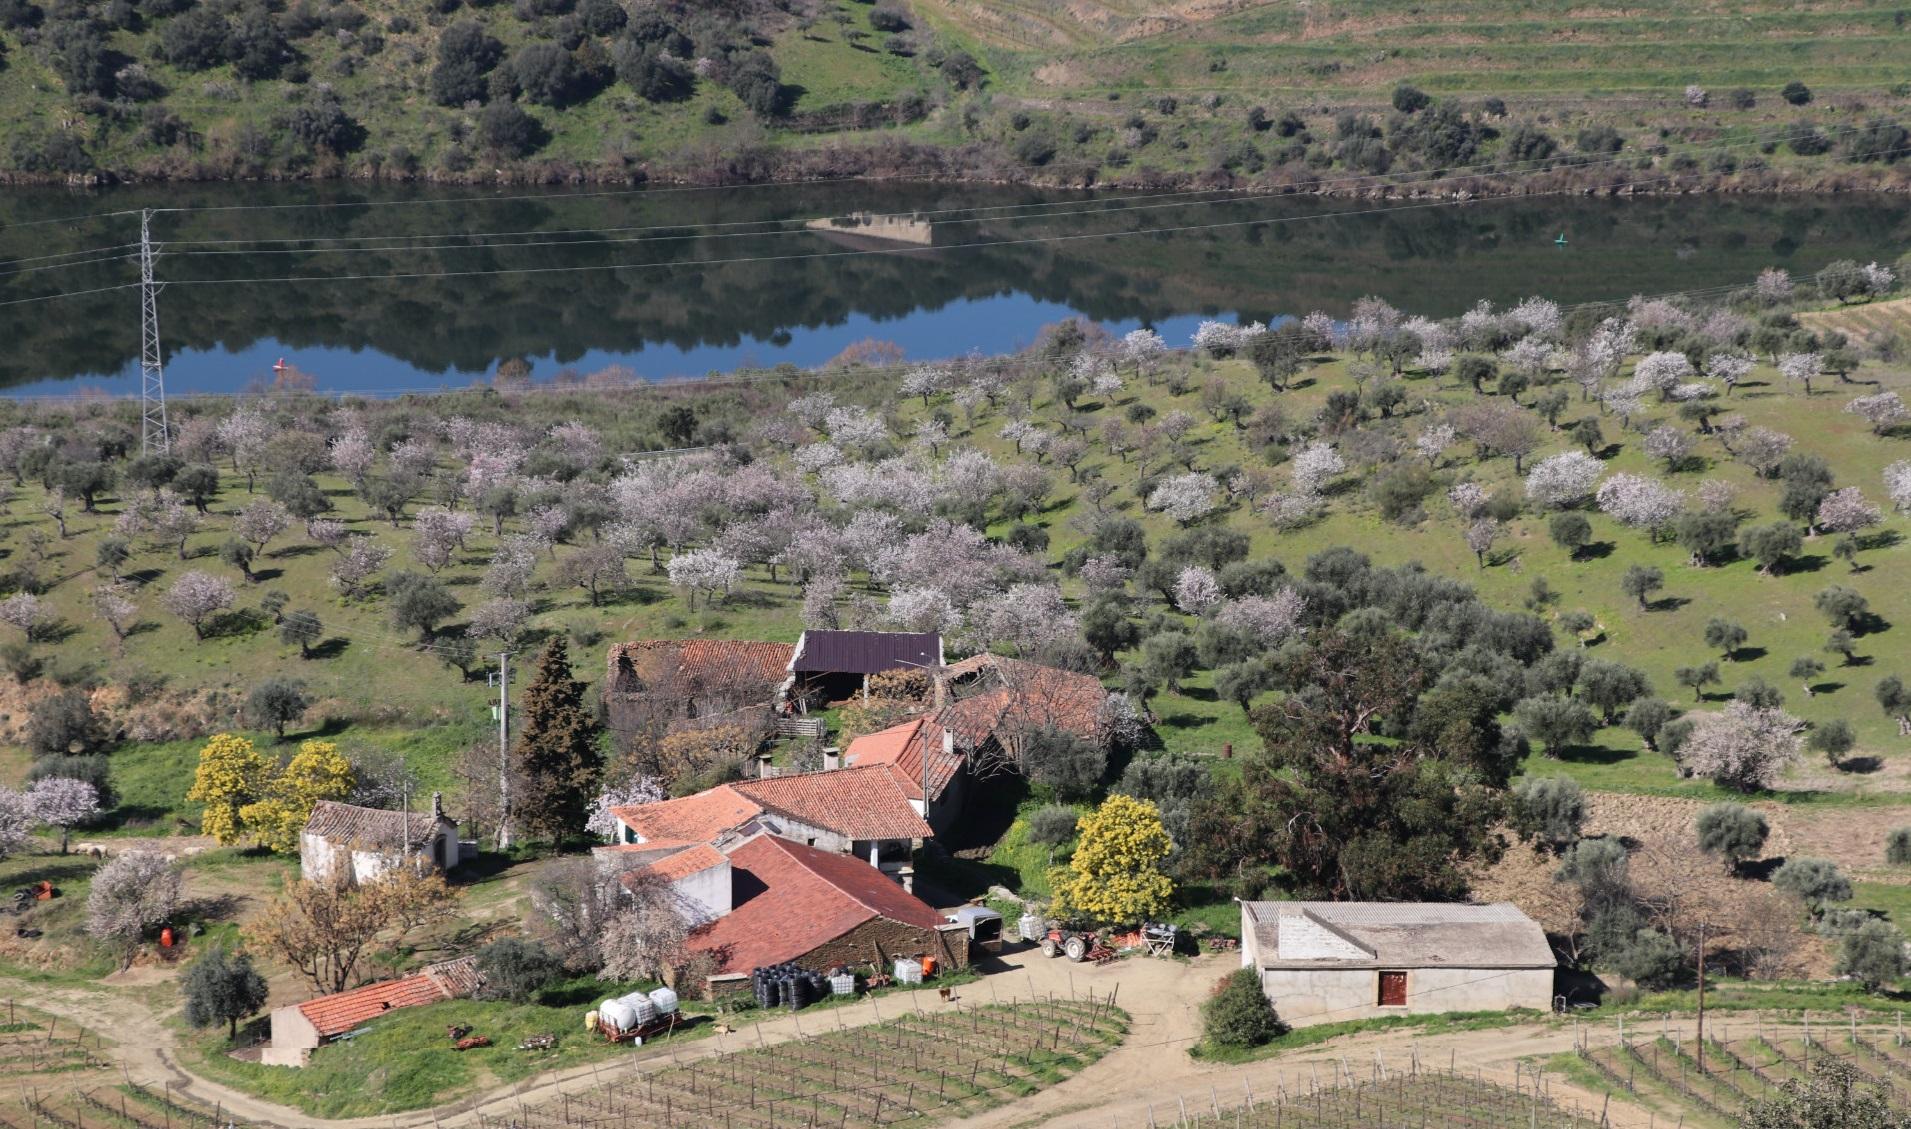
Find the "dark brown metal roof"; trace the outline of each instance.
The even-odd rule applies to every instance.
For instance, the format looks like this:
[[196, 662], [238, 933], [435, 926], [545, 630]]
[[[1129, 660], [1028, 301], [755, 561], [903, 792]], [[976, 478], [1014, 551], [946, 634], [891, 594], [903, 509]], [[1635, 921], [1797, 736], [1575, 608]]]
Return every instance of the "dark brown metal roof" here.
[[894, 669], [934, 669], [940, 665], [942, 656], [940, 638], [937, 633], [809, 630], [800, 639], [789, 669], [798, 673], [834, 673], [871, 674]]

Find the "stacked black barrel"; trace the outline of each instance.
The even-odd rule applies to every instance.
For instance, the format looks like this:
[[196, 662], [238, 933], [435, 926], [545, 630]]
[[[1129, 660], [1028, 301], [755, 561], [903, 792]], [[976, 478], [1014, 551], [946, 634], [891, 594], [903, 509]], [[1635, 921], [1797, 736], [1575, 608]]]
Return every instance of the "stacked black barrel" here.
[[765, 1009], [782, 1006], [794, 1011], [829, 996], [831, 991], [827, 978], [821, 974], [804, 969], [792, 963], [787, 962], [775, 965], [759, 967], [752, 972], [752, 987], [757, 1007]]

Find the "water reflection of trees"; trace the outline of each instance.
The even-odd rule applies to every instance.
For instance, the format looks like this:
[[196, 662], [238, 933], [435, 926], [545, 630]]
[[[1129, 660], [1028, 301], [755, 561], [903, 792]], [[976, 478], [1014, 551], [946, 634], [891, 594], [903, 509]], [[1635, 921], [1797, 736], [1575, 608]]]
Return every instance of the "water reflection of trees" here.
[[[647, 346], [722, 346], [861, 316], [890, 320], [960, 301], [1014, 293], [1069, 306], [1099, 320], [1145, 319], [1226, 308], [1259, 317], [1314, 308], [1342, 311], [1358, 295], [1375, 291], [1412, 310], [1453, 314], [1476, 298], [1541, 293], [1569, 302], [1746, 279], [1788, 247], [1796, 271], [1842, 255], [1870, 257], [1911, 237], [1906, 205], [1894, 199], [1714, 198], [1640, 201], [1512, 200], [1326, 219], [1342, 202], [1285, 198], [1018, 224], [993, 220], [943, 229], [938, 237], [964, 241], [1269, 219], [1268, 223], [1197, 232], [890, 256], [846, 256], [728, 265], [423, 279], [350, 280], [342, 276], [563, 267], [629, 262], [694, 265], [694, 261], [839, 251], [814, 235], [745, 235], [621, 244], [421, 250], [404, 247], [363, 254], [166, 257], [161, 274], [179, 282], [300, 274], [335, 280], [301, 284], [174, 285], [164, 297], [163, 325], [168, 348], [242, 348], [268, 336], [294, 347], [374, 348], [426, 371], [484, 369], [501, 356], [555, 352], [562, 363], [590, 351], [635, 352]], [[448, 231], [527, 231], [798, 219], [865, 208], [901, 211], [1035, 202], [1033, 191], [924, 185], [816, 185], [633, 197], [608, 196], [418, 207], [207, 212], [162, 216], [159, 227], [175, 252], [195, 250], [186, 240], [418, 235]], [[0, 308], [0, 381], [117, 371], [137, 355], [134, 293], [125, 291], [57, 302]], [[326, 202], [391, 197], [347, 186], [192, 186], [130, 191], [80, 203], [60, 193], [18, 193], [0, 203], [0, 224], [106, 208]], [[0, 230], [0, 260], [101, 245], [132, 236], [133, 219]], [[0, 275], [0, 301], [58, 289], [83, 290], [131, 280], [130, 263], [102, 263], [65, 270]], [[1570, 232], [1570, 250], [1551, 246], [1558, 230]]]

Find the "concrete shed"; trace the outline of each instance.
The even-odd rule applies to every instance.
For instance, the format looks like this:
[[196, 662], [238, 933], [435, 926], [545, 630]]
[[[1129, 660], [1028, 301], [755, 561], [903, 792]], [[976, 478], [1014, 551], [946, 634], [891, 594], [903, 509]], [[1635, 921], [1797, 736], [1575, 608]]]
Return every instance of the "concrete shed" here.
[[1283, 1021], [1295, 1026], [1400, 1014], [1490, 1011], [1518, 1008], [1551, 1010], [1557, 959], [1541, 927], [1511, 904], [1244, 902], [1242, 906], [1243, 965], [1258, 970], [1261, 985]]

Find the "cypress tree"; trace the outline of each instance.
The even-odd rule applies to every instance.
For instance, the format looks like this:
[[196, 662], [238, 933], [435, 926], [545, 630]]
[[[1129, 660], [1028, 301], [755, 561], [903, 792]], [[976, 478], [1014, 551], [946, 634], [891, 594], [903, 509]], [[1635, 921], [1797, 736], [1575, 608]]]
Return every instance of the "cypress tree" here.
[[569, 836], [583, 831], [603, 762], [594, 715], [584, 704], [584, 684], [573, 677], [565, 639], [553, 638], [538, 660], [536, 674], [524, 693], [519, 715], [523, 718], [514, 753], [517, 776], [517, 813], [528, 831], [561, 844]]

